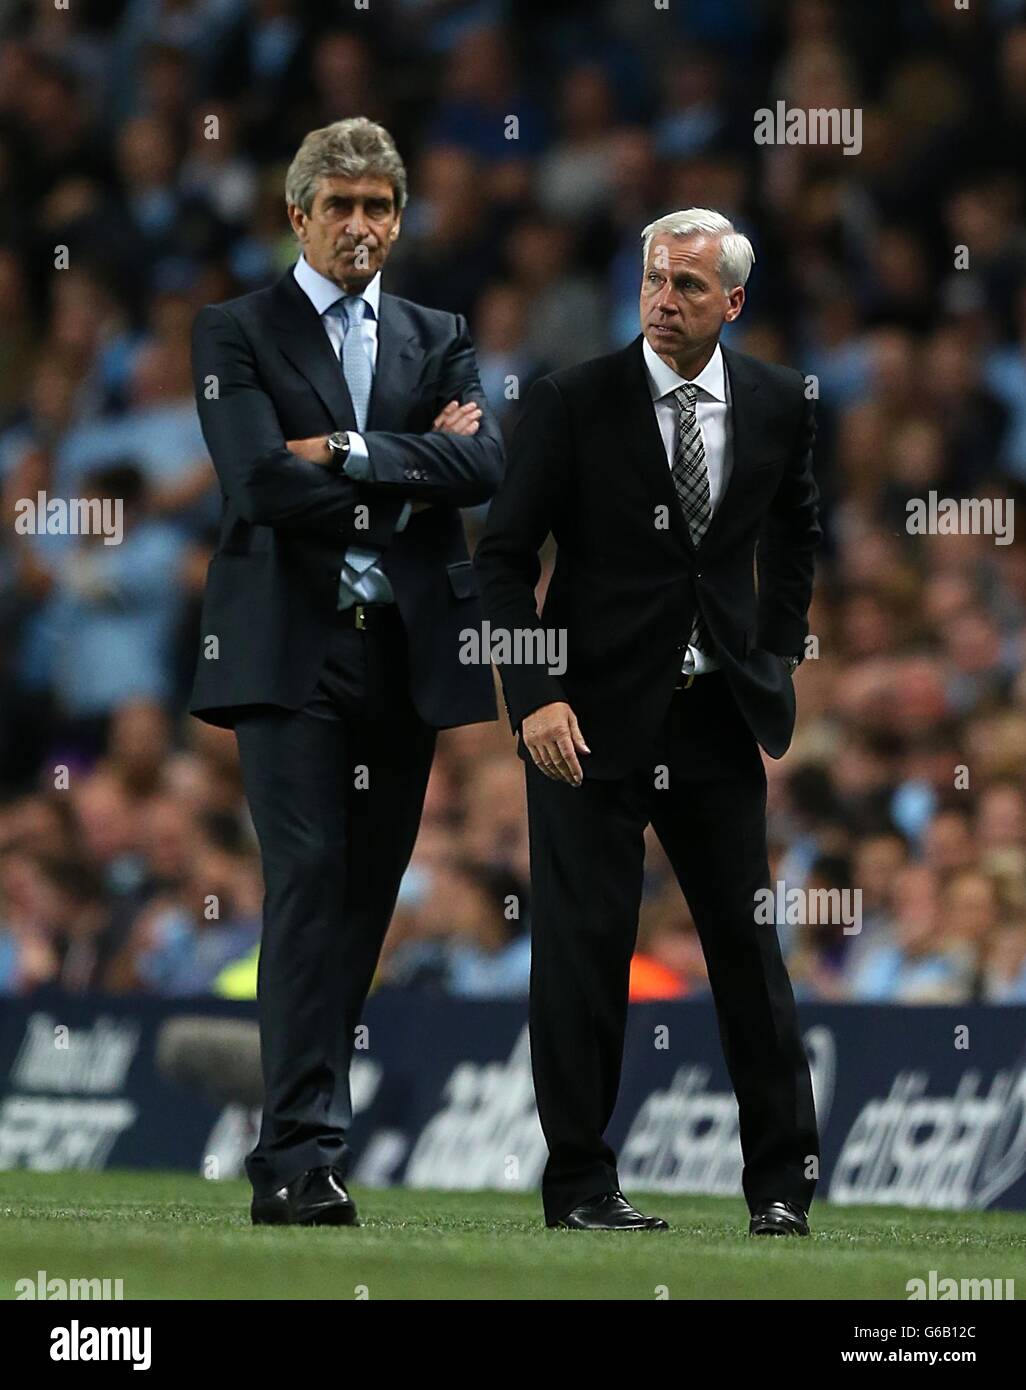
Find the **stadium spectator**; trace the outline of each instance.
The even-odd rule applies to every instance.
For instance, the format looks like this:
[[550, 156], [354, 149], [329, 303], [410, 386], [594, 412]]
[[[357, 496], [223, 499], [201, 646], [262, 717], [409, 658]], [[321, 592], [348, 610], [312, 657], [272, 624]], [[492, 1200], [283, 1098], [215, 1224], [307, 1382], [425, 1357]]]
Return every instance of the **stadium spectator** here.
[[959, 1002], [970, 998], [970, 967], [946, 941], [945, 924], [936, 874], [923, 866], [912, 866], [901, 871], [895, 885], [889, 940], [870, 947], [850, 982], [850, 997], [863, 1001], [912, 1002]]
[[527, 997], [530, 968], [530, 942], [525, 890], [520, 880], [505, 871], [465, 860], [433, 868], [418, 920], [418, 937], [389, 954], [386, 979], [393, 984], [439, 989], [459, 997]]

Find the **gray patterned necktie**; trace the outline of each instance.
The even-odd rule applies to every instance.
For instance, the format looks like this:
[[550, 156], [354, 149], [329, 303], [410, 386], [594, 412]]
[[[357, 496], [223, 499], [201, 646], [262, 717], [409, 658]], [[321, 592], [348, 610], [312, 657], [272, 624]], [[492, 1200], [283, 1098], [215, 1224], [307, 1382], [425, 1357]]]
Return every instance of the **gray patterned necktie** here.
[[[698, 386], [687, 382], [673, 392], [680, 409], [672, 470], [674, 486], [694, 544], [697, 549], [711, 522], [712, 514], [709, 477], [703, 441], [696, 413]], [[712, 652], [712, 644], [700, 615], [696, 610], [690, 645], [706, 653]]]

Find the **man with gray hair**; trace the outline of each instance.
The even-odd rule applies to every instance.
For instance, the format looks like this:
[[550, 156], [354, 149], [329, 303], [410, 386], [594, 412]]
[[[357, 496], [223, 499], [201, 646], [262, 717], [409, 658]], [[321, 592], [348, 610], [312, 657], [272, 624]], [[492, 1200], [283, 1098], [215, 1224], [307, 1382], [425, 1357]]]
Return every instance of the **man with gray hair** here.
[[[492, 627], [565, 631], [568, 665], [560, 677], [539, 663], [501, 666], [507, 708], [526, 766], [532, 877], [531, 1051], [538, 1107], [549, 1150], [542, 1197], [547, 1224], [575, 1229], [664, 1230], [667, 1223], [636, 1211], [621, 1194], [615, 1156], [605, 1138], [618, 1090], [647, 831], [653, 825], [688, 903], [704, 951], [727, 1066], [738, 1102], [744, 1190], [753, 1234], [805, 1234], [819, 1157], [811, 1081], [790, 985], [773, 925], [762, 925], [756, 911], [769, 878], [766, 837], [766, 777], [759, 747], [779, 759], [789, 746], [795, 719], [793, 671], [803, 656], [819, 526], [812, 466], [813, 412], [801, 374], [720, 346], [721, 331], [741, 315], [754, 251], [725, 217], [705, 208], [659, 218], [644, 230], [639, 337], [623, 350], [553, 374], [532, 387], [511, 444], [509, 467], [474, 559]], [[557, 545], [556, 563], [540, 617], [535, 602], [539, 549], [551, 533]]]
[[254, 1224], [354, 1224], [357, 1212], [345, 1186], [351, 1106], [349, 1073], [354, 1034], [417, 832], [437, 729], [495, 718], [491, 670], [460, 662], [461, 632], [483, 621], [459, 510], [488, 501], [502, 478], [504, 459], [500, 433], [483, 395], [466, 322], [459, 316], [419, 306], [381, 291], [381, 272], [400, 230], [407, 174], [389, 133], [359, 116], [307, 134], [286, 175], [286, 209], [302, 255], [273, 286], [199, 313], [193, 335], [193, 365], [199, 416], [223, 493], [220, 538], [209, 568], [191, 712], [235, 731], [247, 797], [261, 848], [266, 895], [258, 981], [264, 1108], [259, 1142], [247, 1161]]

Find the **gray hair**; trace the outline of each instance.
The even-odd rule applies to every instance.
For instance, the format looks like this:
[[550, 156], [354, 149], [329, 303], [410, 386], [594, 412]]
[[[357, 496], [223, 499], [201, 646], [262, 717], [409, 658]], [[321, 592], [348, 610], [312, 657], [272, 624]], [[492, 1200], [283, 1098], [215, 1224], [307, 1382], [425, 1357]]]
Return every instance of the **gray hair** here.
[[646, 226], [642, 233], [643, 247], [643, 265], [647, 267], [650, 246], [655, 236], [665, 234], [680, 237], [703, 233], [720, 237], [720, 248], [717, 266], [722, 286], [726, 290], [745, 285], [755, 259], [754, 251], [748, 238], [737, 231], [728, 219], [716, 211], [702, 208], [693, 208], [662, 216]]
[[285, 183], [286, 204], [299, 206], [306, 215], [310, 213], [322, 177], [341, 176], [350, 179], [371, 176], [387, 179], [391, 184], [397, 210], [401, 211], [407, 202], [407, 179], [405, 167], [389, 132], [382, 126], [362, 116], [343, 119], [308, 133], [303, 140], [287, 171]]

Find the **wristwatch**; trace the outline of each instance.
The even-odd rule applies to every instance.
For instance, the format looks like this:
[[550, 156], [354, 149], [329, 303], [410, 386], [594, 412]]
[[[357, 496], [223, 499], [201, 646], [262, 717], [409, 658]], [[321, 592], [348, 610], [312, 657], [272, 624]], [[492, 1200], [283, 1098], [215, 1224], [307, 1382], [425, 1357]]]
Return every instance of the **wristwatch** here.
[[330, 466], [334, 472], [342, 473], [350, 451], [350, 444], [348, 434], [342, 431], [338, 431], [327, 436], [326, 441], [330, 457]]
[[790, 674], [793, 675], [800, 663], [801, 658], [796, 656], [781, 657], [788, 669]]

